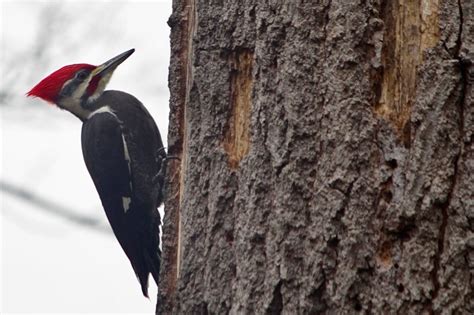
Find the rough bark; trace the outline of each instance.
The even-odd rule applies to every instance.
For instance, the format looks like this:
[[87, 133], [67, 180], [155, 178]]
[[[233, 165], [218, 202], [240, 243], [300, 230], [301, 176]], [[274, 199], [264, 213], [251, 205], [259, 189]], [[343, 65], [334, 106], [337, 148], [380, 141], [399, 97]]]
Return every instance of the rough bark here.
[[474, 313], [474, 109], [473, 102], [474, 14], [473, 1], [409, 0], [386, 1], [298, 0], [286, 1], [174, 0], [171, 19], [170, 109], [169, 152], [182, 160], [168, 164], [168, 196], [165, 209], [159, 312], [166, 314], [252, 314], [350, 314], [356, 312], [379, 314]]

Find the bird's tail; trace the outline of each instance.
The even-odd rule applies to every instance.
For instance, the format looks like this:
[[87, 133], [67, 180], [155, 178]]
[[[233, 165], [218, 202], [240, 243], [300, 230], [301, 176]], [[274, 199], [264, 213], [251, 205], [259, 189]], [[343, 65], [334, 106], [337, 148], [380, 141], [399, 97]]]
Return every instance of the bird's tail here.
[[159, 279], [160, 268], [161, 258], [161, 251], [158, 247], [155, 253], [144, 252], [145, 261], [149, 271], [152, 275], [158, 287]]
[[157, 285], [158, 285], [159, 274], [161, 258], [161, 252], [159, 248], [155, 255], [150, 254], [146, 249], [143, 252], [141, 265], [139, 266], [131, 264], [134, 268], [135, 272], [140, 283], [142, 292], [145, 297], [149, 298], [148, 293], [148, 284], [149, 274], [151, 273]]
[[137, 273], [137, 277], [140, 283], [142, 292], [145, 297], [148, 298], [149, 298], [148, 291], [148, 280], [149, 272], [139, 272], [141, 273]]

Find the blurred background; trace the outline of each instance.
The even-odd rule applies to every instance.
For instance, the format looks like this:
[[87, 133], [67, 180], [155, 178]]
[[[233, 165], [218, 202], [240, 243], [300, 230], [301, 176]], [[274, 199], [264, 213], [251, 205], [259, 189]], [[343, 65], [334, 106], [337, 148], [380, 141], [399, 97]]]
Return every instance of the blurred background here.
[[108, 88], [122, 90], [134, 95], [144, 103], [156, 120], [166, 146], [168, 122], [168, 93], [167, 82], [169, 58], [169, 28], [166, 23], [171, 11], [171, 0], [139, 1], [35, 1], [1, 0], [0, 11], [0, 163], [0, 238], [0, 280], [0, 313], [154, 313], [156, 299], [156, 286], [150, 277], [150, 300], [144, 298], [130, 264], [108, 226], [99, 198], [83, 162], [80, 139], [81, 123], [76, 117], [38, 99], [27, 99], [24, 94], [43, 78], [64, 65], [75, 63], [99, 64], [128, 49], [135, 48], [136, 52], [116, 70]]

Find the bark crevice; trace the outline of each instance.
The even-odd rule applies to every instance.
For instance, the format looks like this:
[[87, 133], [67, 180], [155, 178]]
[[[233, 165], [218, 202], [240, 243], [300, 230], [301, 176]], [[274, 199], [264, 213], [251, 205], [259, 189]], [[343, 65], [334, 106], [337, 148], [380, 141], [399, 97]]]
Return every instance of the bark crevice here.
[[459, 169], [459, 165], [463, 153], [464, 143], [464, 118], [465, 96], [468, 83], [468, 73], [469, 69], [461, 55], [463, 24], [463, 17], [462, 0], [457, 0], [460, 22], [456, 42], [455, 53], [455, 57], [458, 63], [460, 74], [460, 90], [459, 99], [456, 103], [459, 113], [459, 119], [458, 123], [459, 133], [459, 150], [454, 158], [453, 165], [454, 169], [446, 200], [442, 204], [435, 205], [441, 213], [441, 222], [438, 233], [437, 248], [434, 259], [431, 274], [433, 285], [433, 290], [430, 302], [429, 309], [430, 313], [433, 313], [433, 306], [439, 294], [441, 286], [439, 275], [441, 265], [441, 260], [444, 252], [445, 246], [446, 229], [448, 224], [449, 216], [449, 210], [458, 179]]
[[283, 305], [283, 300], [281, 291], [282, 287], [282, 281], [280, 280], [274, 289], [272, 299], [266, 313], [269, 315], [278, 315], [282, 313]]
[[169, 80], [171, 98], [170, 99], [170, 127], [168, 133], [168, 154], [179, 158], [179, 162], [167, 163], [167, 169], [165, 205], [165, 215], [163, 219], [162, 254], [162, 260], [159, 289], [156, 308], [156, 314], [171, 314], [177, 302], [177, 290], [180, 268], [181, 236], [181, 206], [184, 187], [184, 175], [186, 171], [187, 153], [187, 116], [186, 111], [192, 80], [191, 76], [192, 66], [192, 34], [195, 28], [195, 0], [184, 0], [173, 4], [173, 12], [168, 20], [168, 24], [171, 28], [171, 56]]

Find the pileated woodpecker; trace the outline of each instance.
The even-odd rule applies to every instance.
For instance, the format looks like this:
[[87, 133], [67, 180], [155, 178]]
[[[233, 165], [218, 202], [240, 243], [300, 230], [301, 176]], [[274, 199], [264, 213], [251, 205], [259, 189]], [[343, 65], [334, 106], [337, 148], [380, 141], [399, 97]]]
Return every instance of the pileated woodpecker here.
[[27, 95], [40, 98], [70, 112], [82, 121], [82, 149], [85, 163], [101, 199], [104, 210], [114, 233], [124, 251], [128, 257], [140, 283], [143, 295], [148, 297], [148, 280], [150, 272], [158, 285], [160, 261], [159, 236], [160, 215], [157, 209], [163, 199], [162, 193], [163, 179], [161, 167], [166, 156], [159, 131], [153, 119], [141, 102], [131, 95], [120, 91], [104, 90], [115, 69], [135, 51], [131, 49], [98, 66], [87, 64], [74, 64], [63, 67], [46, 77], [28, 92]]

